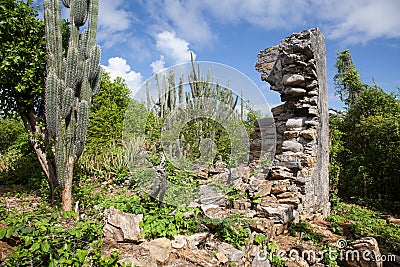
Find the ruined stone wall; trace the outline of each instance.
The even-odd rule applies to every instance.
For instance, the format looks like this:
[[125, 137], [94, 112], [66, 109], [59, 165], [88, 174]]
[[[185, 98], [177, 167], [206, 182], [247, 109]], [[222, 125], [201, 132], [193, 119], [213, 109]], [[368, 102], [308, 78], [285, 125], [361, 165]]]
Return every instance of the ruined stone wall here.
[[275, 156], [267, 179], [272, 180], [273, 186], [282, 188], [270, 202], [263, 205], [267, 212], [273, 208], [280, 210], [287, 210], [295, 216], [300, 215], [307, 216], [317, 214], [327, 215], [330, 209], [329, 198], [329, 174], [328, 170], [329, 158], [328, 95], [326, 76], [326, 54], [324, 36], [318, 29], [311, 29], [299, 33], [295, 33], [285, 39], [278, 45], [260, 51], [256, 68], [261, 74], [262, 81], [266, 81], [271, 85], [271, 89], [280, 93], [282, 104], [272, 109], [273, 116], [275, 121], [277, 143]]

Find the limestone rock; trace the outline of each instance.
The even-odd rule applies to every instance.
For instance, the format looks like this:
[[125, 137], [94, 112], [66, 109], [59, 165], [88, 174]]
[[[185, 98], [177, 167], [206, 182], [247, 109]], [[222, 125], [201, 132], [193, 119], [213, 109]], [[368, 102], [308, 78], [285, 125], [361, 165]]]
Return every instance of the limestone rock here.
[[282, 167], [273, 167], [271, 170], [271, 179], [276, 180], [290, 179], [293, 178], [293, 174], [289, 171], [289, 169]]
[[149, 250], [151, 255], [155, 259], [157, 264], [165, 264], [168, 260], [171, 252], [172, 246], [171, 242], [169, 239], [165, 238], [159, 238], [157, 239], [149, 241], [151, 242], [146, 242], [142, 244], [142, 247]]
[[217, 205], [210, 204], [208, 205], [201, 205], [201, 208], [206, 216], [209, 218], [214, 219], [223, 219], [229, 216], [230, 214], [230, 210], [225, 208], [223, 208]]
[[266, 256], [260, 253], [257, 253], [255, 257], [253, 258], [251, 267], [271, 267], [271, 266], [270, 262]]
[[222, 194], [219, 190], [212, 186], [206, 185], [200, 186], [199, 193], [199, 195], [200, 195], [196, 202], [196, 203], [206, 205], [212, 204], [222, 206], [226, 205], [227, 201], [227, 197]]
[[285, 94], [291, 97], [295, 97], [302, 96], [306, 95], [307, 91], [305, 89], [301, 88], [286, 88], [284, 91]]
[[351, 243], [350, 245], [344, 253], [346, 254], [343, 264], [347, 267], [383, 267], [382, 261], [378, 261], [377, 259], [381, 259], [381, 255], [378, 244], [375, 238], [371, 237], [365, 237]]
[[116, 209], [113, 207], [108, 208], [110, 209], [105, 210], [106, 223], [103, 229], [103, 231], [105, 238], [109, 238], [114, 240], [117, 242], [127, 242], [138, 241], [142, 239], [142, 231], [139, 225], [143, 219], [143, 215], [141, 214], [138, 215], [126, 213]]
[[261, 197], [263, 197], [269, 195], [271, 192], [272, 187], [272, 183], [269, 181], [263, 181], [258, 188], [256, 194]]
[[219, 243], [217, 249], [217, 253], [223, 253], [227, 257], [229, 261], [238, 263], [242, 261], [242, 257], [244, 256], [244, 253], [231, 245], [226, 243]]
[[226, 255], [222, 252], [217, 252], [216, 255], [216, 257], [220, 263], [224, 263], [223, 264], [229, 261], [229, 260]]
[[189, 249], [197, 249], [197, 246], [206, 240], [206, 238], [210, 235], [207, 233], [198, 233], [187, 237], [186, 239], [188, 244]]
[[282, 150], [284, 151], [301, 152], [304, 150], [303, 145], [295, 141], [285, 140], [282, 144]]
[[303, 118], [290, 118], [292, 119], [288, 119], [286, 123], [286, 127], [288, 130], [293, 129], [301, 128], [304, 124], [304, 122]]
[[285, 204], [281, 204], [274, 207], [270, 206], [258, 206], [258, 210], [261, 216], [262, 214], [264, 218], [268, 218], [278, 223], [286, 224], [294, 217], [293, 214], [294, 207], [290, 205]]
[[179, 249], [186, 247], [187, 244], [186, 237], [182, 235], [177, 235], [179, 236], [174, 236], [174, 240], [171, 241], [171, 244], [172, 248]]
[[274, 223], [272, 220], [265, 218], [256, 217], [254, 218], [253, 219], [251, 225], [250, 223], [250, 228], [257, 232], [261, 232], [267, 235], [267, 239], [271, 239], [269, 238], [273, 237]]
[[[301, 193], [301, 199], [307, 212], [326, 215], [329, 211], [329, 178], [328, 174], [329, 158], [329, 136], [328, 113], [328, 95], [326, 75], [326, 53], [324, 35], [317, 29], [310, 29], [288, 36], [270, 53], [270, 48], [259, 52], [256, 69], [261, 73], [261, 79], [270, 83], [270, 89], [279, 92], [284, 103], [272, 109], [276, 127], [276, 154], [272, 166], [286, 166], [294, 177], [304, 179], [307, 183], [296, 183], [298, 186], [291, 187], [281, 184], [273, 186], [271, 190], [272, 194], [288, 191]], [[292, 204], [299, 208], [297, 197], [290, 197], [278, 200], [282, 202]], [[276, 61], [273, 67], [266, 70], [262, 69], [263, 63]]]

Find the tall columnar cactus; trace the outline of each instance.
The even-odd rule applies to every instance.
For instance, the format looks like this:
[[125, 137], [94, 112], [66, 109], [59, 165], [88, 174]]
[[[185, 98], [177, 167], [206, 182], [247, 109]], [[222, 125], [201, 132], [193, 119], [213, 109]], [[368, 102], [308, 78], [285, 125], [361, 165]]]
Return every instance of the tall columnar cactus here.
[[[45, 93], [46, 101], [46, 117], [47, 129], [54, 139], [55, 149], [56, 174], [58, 182], [62, 189], [62, 210], [71, 210], [72, 204], [71, 192], [73, 175], [73, 166], [83, 152], [88, 124], [89, 111], [92, 98], [99, 90], [101, 81], [102, 69], [99, 64], [101, 51], [96, 42], [96, 35], [98, 16], [98, 0], [61, 0], [65, 7], [70, 9], [70, 33], [67, 54], [63, 55], [60, 12], [60, 0], [44, 0], [44, 15], [48, 58], [47, 63], [47, 76]], [[87, 29], [80, 33], [80, 28], [88, 21]]]

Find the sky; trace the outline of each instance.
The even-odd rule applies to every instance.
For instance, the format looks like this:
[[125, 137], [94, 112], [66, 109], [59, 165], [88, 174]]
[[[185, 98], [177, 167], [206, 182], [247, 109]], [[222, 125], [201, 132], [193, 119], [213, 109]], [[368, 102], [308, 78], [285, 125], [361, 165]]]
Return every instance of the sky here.
[[[396, 92], [400, 82], [399, 68], [400, 58], [400, 0], [244, 0], [100, 0], [97, 42], [102, 48], [101, 63], [113, 78], [120, 76], [124, 78], [130, 89], [134, 92], [157, 71], [178, 64], [190, 61], [190, 51], [194, 55], [196, 61], [210, 61], [228, 65], [247, 75], [262, 91], [271, 107], [280, 103], [278, 94], [269, 90], [269, 84], [260, 80], [260, 74], [254, 69], [259, 51], [271, 46], [279, 44], [281, 40], [295, 32], [299, 32], [306, 29], [318, 27], [325, 36], [327, 53], [327, 73], [329, 92], [329, 106], [334, 109], [342, 109], [343, 105], [335, 94], [333, 80], [336, 70], [334, 66], [337, 52], [346, 49], [350, 50], [354, 63], [359, 72], [364, 83], [372, 84], [373, 80], [387, 92]], [[65, 10], [63, 16], [67, 17]]]

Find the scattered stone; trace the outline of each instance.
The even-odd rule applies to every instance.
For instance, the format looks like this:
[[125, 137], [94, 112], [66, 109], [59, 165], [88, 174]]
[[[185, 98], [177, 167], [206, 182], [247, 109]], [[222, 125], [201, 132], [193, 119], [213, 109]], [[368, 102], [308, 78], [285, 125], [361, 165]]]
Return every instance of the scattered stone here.
[[271, 267], [270, 261], [268, 260], [267, 256], [262, 254], [263, 253], [259, 253], [253, 258], [251, 267]]
[[229, 261], [229, 260], [224, 253], [220, 252], [217, 252], [216, 255], [216, 257], [220, 263], [224, 263], [223, 264]]
[[258, 196], [263, 197], [269, 195], [271, 192], [272, 186], [272, 182], [270, 181], [263, 181], [259, 186], [256, 193]]
[[104, 212], [106, 220], [105, 225], [103, 229], [104, 237], [115, 240], [117, 242], [133, 242], [138, 241], [143, 239], [142, 235], [142, 231], [140, 227], [139, 228], [140, 222], [144, 219], [142, 214], [137, 215], [126, 213], [116, 209], [112, 206]]
[[285, 204], [281, 204], [274, 207], [270, 206], [258, 206], [258, 210], [260, 215], [265, 215], [262, 217], [268, 218], [278, 223], [286, 224], [290, 222], [290, 220], [294, 218], [293, 213], [294, 207], [290, 205]]
[[272, 220], [265, 218], [256, 217], [254, 218], [253, 219], [251, 225], [250, 223], [250, 228], [257, 232], [260, 232], [266, 235], [267, 239], [268, 240], [272, 238], [273, 237], [274, 223]]
[[242, 261], [242, 257], [244, 256], [244, 253], [231, 245], [226, 243], [219, 243], [217, 249], [217, 253], [223, 253], [227, 257], [230, 262], [234, 262], [238, 263]]
[[178, 249], [182, 249], [182, 248], [186, 247], [187, 244], [186, 237], [182, 235], [177, 235], [179, 236], [174, 236], [174, 240], [171, 241], [171, 244], [172, 248]]
[[379, 246], [375, 238], [371, 237], [365, 237], [351, 243], [344, 253], [344, 261], [342, 264], [346, 267], [383, 267], [382, 261], [379, 260], [382, 256], [379, 249]]
[[172, 246], [171, 242], [169, 239], [165, 238], [159, 238], [157, 239], [151, 240], [150, 242], [146, 242], [142, 244], [142, 247], [149, 250], [151, 255], [155, 259], [157, 264], [165, 264], [168, 260], [171, 252]]
[[221, 208], [220, 206], [212, 204], [208, 204], [210, 205], [201, 205], [201, 208], [206, 216], [209, 218], [214, 219], [223, 219], [229, 216], [230, 214], [230, 210], [225, 208]]
[[187, 237], [186, 239], [188, 244], [189, 249], [194, 250], [192, 249], [197, 249], [197, 246], [206, 240], [206, 238], [210, 235], [207, 233], [198, 233]]

